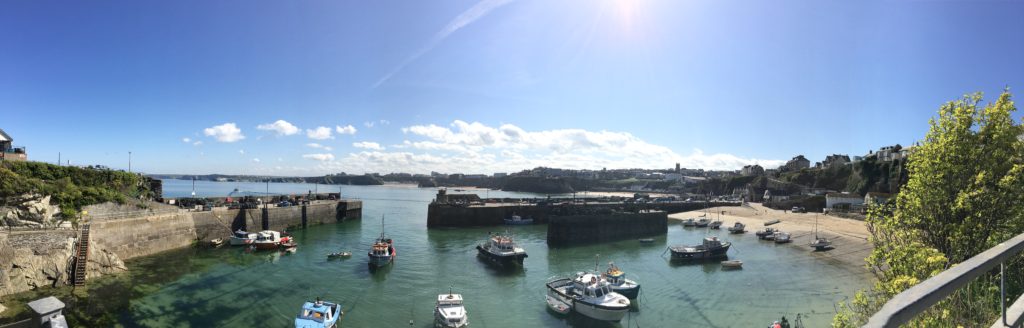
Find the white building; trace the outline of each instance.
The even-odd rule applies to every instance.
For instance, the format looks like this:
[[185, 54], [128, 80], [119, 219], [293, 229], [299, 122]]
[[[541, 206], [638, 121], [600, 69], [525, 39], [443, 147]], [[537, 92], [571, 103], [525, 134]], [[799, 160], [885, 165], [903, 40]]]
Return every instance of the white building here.
[[856, 194], [844, 193], [827, 193], [826, 196], [826, 208], [832, 209], [836, 207], [837, 205], [841, 207], [853, 208], [857, 207], [858, 208], [864, 204], [865, 198], [861, 196]]

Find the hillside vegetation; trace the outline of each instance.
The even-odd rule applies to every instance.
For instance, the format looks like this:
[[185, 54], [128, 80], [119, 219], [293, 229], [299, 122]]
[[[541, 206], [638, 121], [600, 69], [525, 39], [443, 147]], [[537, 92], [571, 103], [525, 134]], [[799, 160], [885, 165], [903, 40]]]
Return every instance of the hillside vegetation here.
[[73, 218], [83, 206], [108, 202], [124, 203], [127, 199], [144, 198], [152, 198], [153, 194], [143, 176], [125, 172], [106, 169], [54, 165], [40, 162], [19, 162], [5, 161], [0, 163], [0, 206], [16, 206], [15, 202], [17, 197], [28, 194], [36, 194], [52, 197], [51, 203], [60, 206], [62, 215], [67, 218]]

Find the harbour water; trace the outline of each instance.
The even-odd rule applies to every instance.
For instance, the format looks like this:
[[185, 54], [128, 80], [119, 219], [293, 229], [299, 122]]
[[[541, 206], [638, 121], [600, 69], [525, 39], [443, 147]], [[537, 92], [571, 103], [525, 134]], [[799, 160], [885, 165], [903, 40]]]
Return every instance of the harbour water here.
[[[477, 257], [474, 246], [500, 227], [426, 229], [426, 208], [436, 189], [410, 186], [317, 186], [319, 192], [341, 192], [344, 196], [364, 199], [363, 219], [293, 231], [300, 246], [295, 254], [252, 253], [236, 248], [178, 250], [129, 261], [130, 273], [91, 281], [90, 296], [81, 304], [90, 312], [104, 313], [122, 326], [199, 327], [289, 327], [302, 302], [318, 297], [343, 303], [346, 313], [342, 327], [431, 327], [435, 296], [450, 289], [464, 295], [472, 327], [601, 327], [762, 327], [784, 315], [792, 321], [799, 312], [806, 327], [827, 327], [838, 303], [869, 284], [864, 269], [843, 267], [811, 256], [806, 245], [777, 245], [757, 240], [753, 234], [735, 235], [715, 231], [695, 230], [672, 223], [666, 236], [658, 236], [653, 244], [642, 244], [634, 240], [550, 249], [546, 244], [546, 226], [540, 225], [514, 227], [515, 238], [530, 253], [521, 270], [497, 269]], [[545, 309], [544, 283], [554, 277], [594, 268], [597, 261], [602, 270], [613, 260], [632, 279], [642, 284], [641, 295], [630, 314], [618, 324], [597, 323], [574, 315], [562, 318]], [[730, 258], [745, 261], [743, 270], [723, 271], [718, 263], [680, 265], [669, 262], [666, 247], [671, 244], [696, 244], [708, 233], [733, 242]], [[398, 253], [395, 264], [373, 272], [367, 267], [366, 250], [381, 231], [382, 214], [386, 235], [394, 239]], [[196, 186], [199, 196], [222, 196], [234, 189], [264, 192], [265, 183], [204, 182]], [[191, 193], [191, 181], [164, 180], [165, 197], [185, 196]], [[271, 193], [305, 193], [312, 184], [271, 184]], [[327, 260], [326, 254], [340, 250], [352, 251], [353, 257], [345, 260]], [[537, 195], [489, 191], [491, 197]]]

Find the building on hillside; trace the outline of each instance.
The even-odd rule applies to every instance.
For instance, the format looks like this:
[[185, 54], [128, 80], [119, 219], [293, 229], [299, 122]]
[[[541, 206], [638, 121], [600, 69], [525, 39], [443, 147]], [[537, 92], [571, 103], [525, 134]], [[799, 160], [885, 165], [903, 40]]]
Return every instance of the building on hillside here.
[[825, 160], [821, 164], [822, 168], [826, 168], [837, 165], [844, 165], [851, 162], [850, 157], [844, 154], [834, 154], [832, 155], [826, 156]]
[[786, 164], [780, 167], [780, 171], [797, 171], [802, 169], [806, 169], [810, 167], [810, 161], [802, 155], [797, 155], [797, 156], [788, 161]]
[[883, 162], [889, 162], [894, 160], [898, 160], [902, 158], [903, 153], [901, 152], [903, 148], [901, 145], [897, 144], [892, 146], [886, 146], [881, 148], [876, 152], [865, 157], [874, 156], [878, 161]]
[[883, 204], [887, 202], [891, 198], [891, 194], [887, 193], [875, 192], [869, 192], [865, 195], [863, 204], [866, 206], [870, 206], [878, 204]]
[[13, 138], [6, 133], [0, 128], [0, 160], [15, 161], [27, 161], [27, 153], [25, 147], [15, 147], [13, 143]]
[[747, 165], [742, 168], [740, 174], [743, 176], [758, 176], [763, 175], [765, 171], [764, 168], [759, 165], [755, 164], [753, 165]]
[[493, 173], [493, 177], [496, 178], [502, 178], [507, 177], [507, 173], [501, 173], [495, 172], [497, 173]]
[[762, 201], [767, 204], [780, 202], [785, 201], [790, 199], [790, 197], [786, 191], [782, 190], [778, 190], [766, 189], [763, 196]]
[[678, 181], [682, 179], [684, 175], [677, 173], [670, 173], [664, 175], [663, 178], [664, 181]]
[[828, 193], [826, 196], [826, 208], [834, 210], [846, 210], [846, 211], [858, 209], [863, 206], [865, 198], [857, 194], [845, 193]]
[[484, 174], [466, 174], [462, 177], [465, 179], [484, 179], [488, 177]]

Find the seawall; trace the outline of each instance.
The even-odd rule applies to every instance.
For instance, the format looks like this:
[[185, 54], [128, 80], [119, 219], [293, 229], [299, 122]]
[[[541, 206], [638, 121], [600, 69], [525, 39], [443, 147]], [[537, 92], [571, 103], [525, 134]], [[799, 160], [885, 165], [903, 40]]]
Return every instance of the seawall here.
[[190, 246], [197, 241], [206, 241], [217, 238], [228, 238], [232, 232], [239, 229], [248, 231], [273, 230], [280, 231], [361, 218], [361, 200], [348, 200], [332, 201], [324, 200], [296, 206], [253, 209], [231, 209], [217, 208], [211, 211], [189, 211], [170, 206], [159, 206], [144, 210], [123, 206], [107, 204], [91, 209], [86, 218], [91, 225], [91, 241], [95, 246], [115, 254], [122, 260], [149, 255], [177, 248]]
[[533, 218], [535, 223], [548, 223], [552, 216], [564, 216], [594, 214], [609, 214], [615, 212], [635, 212], [647, 210], [654, 210], [666, 212], [670, 214], [698, 210], [710, 207], [727, 206], [738, 206], [738, 203], [726, 202], [674, 202], [641, 204], [617, 202], [613, 203], [558, 203], [540, 204], [518, 203], [483, 203], [479, 205], [467, 205], [444, 203], [435, 201], [428, 205], [427, 227], [454, 227], [491, 226], [504, 224], [503, 220], [509, 218], [513, 215], [518, 215], [524, 218]]
[[668, 225], [667, 212], [661, 211], [646, 211], [635, 213], [631, 212], [603, 214], [590, 214], [563, 216], [552, 216], [549, 220], [547, 232], [547, 244], [555, 246], [612, 241], [633, 238], [645, 237], [667, 233]]

